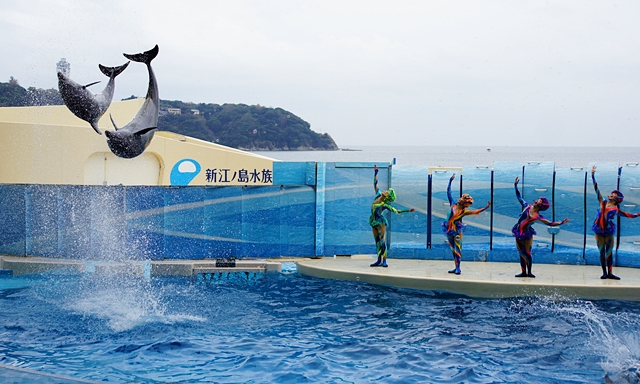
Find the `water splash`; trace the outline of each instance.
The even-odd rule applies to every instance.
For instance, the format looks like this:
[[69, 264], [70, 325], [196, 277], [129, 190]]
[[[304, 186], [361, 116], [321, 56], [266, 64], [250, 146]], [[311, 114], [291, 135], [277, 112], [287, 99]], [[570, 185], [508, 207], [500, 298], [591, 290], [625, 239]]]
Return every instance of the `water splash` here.
[[106, 273], [102, 274], [86, 274], [75, 286], [64, 283], [56, 285], [53, 290], [51, 286], [42, 289], [48, 289], [47, 297], [55, 302], [57, 306], [65, 310], [81, 314], [86, 319], [94, 319], [105, 325], [113, 332], [124, 332], [150, 323], [169, 324], [192, 321], [203, 322], [206, 318], [188, 313], [184, 307], [173, 308], [172, 303], [174, 296], [169, 285], [158, 285], [149, 280], [133, 276], [116, 273]]
[[637, 325], [640, 320], [640, 315], [625, 311], [620, 308], [605, 307], [607, 302], [594, 303], [589, 301], [577, 301], [569, 304], [557, 307], [557, 312], [569, 314], [582, 321], [588, 329], [590, 337], [587, 341], [594, 354], [602, 358], [600, 365], [606, 373], [605, 381], [609, 382], [640, 383], [640, 338], [637, 333]]

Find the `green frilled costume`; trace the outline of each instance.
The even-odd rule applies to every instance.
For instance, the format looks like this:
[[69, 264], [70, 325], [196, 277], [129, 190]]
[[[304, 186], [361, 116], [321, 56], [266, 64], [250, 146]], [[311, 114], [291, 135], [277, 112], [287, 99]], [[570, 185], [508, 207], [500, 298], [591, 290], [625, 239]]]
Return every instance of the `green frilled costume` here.
[[371, 209], [371, 214], [369, 219], [369, 223], [372, 228], [381, 227], [378, 233], [382, 232], [382, 235], [375, 235], [378, 260], [370, 266], [378, 266], [387, 267], [386, 259], [387, 255], [386, 238], [386, 228], [389, 224], [388, 221], [384, 215], [385, 209], [394, 213], [402, 213], [413, 212], [413, 210], [398, 210], [388, 204], [396, 200], [396, 196], [395, 191], [391, 188], [389, 188], [387, 196], [384, 200], [379, 201], [379, 198], [384, 194], [378, 187], [378, 169], [374, 168], [374, 189], [376, 193]]

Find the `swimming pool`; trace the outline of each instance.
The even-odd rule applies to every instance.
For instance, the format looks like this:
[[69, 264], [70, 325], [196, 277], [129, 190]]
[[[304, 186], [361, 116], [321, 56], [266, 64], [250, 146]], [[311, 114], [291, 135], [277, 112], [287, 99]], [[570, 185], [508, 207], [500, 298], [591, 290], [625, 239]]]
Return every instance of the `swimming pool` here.
[[[636, 331], [640, 316], [640, 303], [530, 298], [495, 300], [481, 300], [437, 292], [413, 291], [354, 282], [307, 278], [287, 268], [288, 273], [260, 275], [239, 274], [213, 278], [140, 278], [118, 275], [78, 275], [48, 274], [0, 279], [0, 364], [90, 380], [112, 382], [251, 382], [255, 383], [342, 382], [524, 382], [602, 382], [606, 375], [621, 382], [636, 382], [640, 356], [640, 340]], [[0, 368], [0, 377], [8, 373]]]

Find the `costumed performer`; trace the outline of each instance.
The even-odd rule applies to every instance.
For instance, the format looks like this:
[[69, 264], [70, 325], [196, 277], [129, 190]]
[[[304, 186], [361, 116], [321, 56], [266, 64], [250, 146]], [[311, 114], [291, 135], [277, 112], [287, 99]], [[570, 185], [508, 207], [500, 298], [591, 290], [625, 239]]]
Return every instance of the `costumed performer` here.
[[514, 277], [525, 277], [536, 278], [531, 272], [532, 262], [532, 252], [533, 236], [537, 234], [532, 225], [537, 222], [541, 222], [549, 226], [558, 226], [569, 222], [569, 218], [565, 218], [562, 222], [551, 221], [541, 216], [540, 211], [546, 211], [550, 206], [548, 199], [544, 197], [537, 199], [532, 205], [523, 200], [518, 187], [519, 177], [516, 177], [514, 182], [515, 192], [516, 196], [522, 207], [522, 212], [517, 223], [512, 227], [512, 232], [516, 239], [516, 245], [519, 253], [522, 272]]
[[395, 191], [391, 188], [382, 192], [378, 187], [378, 168], [374, 164], [374, 190], [376, 195], [371, 207], [371, 214], [369, 219], [369, 223], [372, 228], [373, 235], [376, 243], [377, 253], [378, 258], [376, 262], [370, 265], [372, 267], [382, 266], [383, 267], [388, 267], [386, 260], [387, 256], [386, 235], [386, 228], [389, 224], [384, 215], [384, 211], [388, 210], [394, 213], [401, 213], [414, 212], [416, 209], [402, 210], [398, 210], [388, 204], [396, 201], [396, 196]]
[[486, 210], [491, 206], [490, 200], [485, 207], [477, 210], [469, 210], [468, 207], [472, 205], [474, 200], [469, 194], [464, 194], [454, 203], [451, 190], [451, 186], [452, 182], [455, 178], [455, 172], [450, 178], [447, 189], [447, 195], [450, 206], [451, 207], [446, 220], [442, 223], [443, 229], [446, 235], [454, 260], [455, 268], [447, 272], [451, 273], [460, 274], [461, 251], [462, 235], [463, 231], [466, 226], [462, 221], [463, 216], [476, 215]]
[[613, 265], [613, 260], [612, 253], [614, 245], [614, 235], [616, 232], [616, 226], [613, 219], [617, 216], [623, 216], [629, 218], [634, 218], [640, 216], [640, 214], [632, 214], [622, 211], [619, 206], [624, 199], [624, 195], [618, 190], [613, 190], [607, 198], [603, 198], [598, 188], [595, 177], [596, 167], [594, 164], [591, 171], [593, 185], [598, 199], [599, 205], [596, 218], [591, 228], [595, 234], [595, 239], [599, 250], [601, 266], [603, 271], [602, 279], [612, 279], [619, 280], [620, 278], [612, 273]]

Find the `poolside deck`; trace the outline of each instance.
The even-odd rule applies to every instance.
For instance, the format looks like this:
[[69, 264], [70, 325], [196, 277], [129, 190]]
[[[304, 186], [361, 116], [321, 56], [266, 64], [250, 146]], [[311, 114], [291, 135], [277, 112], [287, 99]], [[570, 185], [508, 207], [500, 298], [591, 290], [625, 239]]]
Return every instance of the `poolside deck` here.
[[369, 267], [375, 260], [374, 255], [361, 255], [313, 258], [261, 259], [237, 259], [235, 268], [218, 268], [213, 260], [178, 260], [115, 262], [30, 257], [0, 256], [0, 270], [15, 275], [38, 273], [55, 270], [63, 270], [81, 273], [123, 273], [146, 277], [166, 275], [183, 276], [235, 272], [281, 272], [283, 261], [295, 261], [299, 274], [321, 278], [348, 280], [412, 289], [445, 291], [477, 298], [502, 298], [526, 296], [554, 296], [560, 298], [578, 298], [594, 300], [617, 300], [640, 301], [640, 269], [615, 267], [614, 272], [622, 280], [600, 279], [602, 272], [600, 266], [586, 265], [533, 264], [533, 270], [537, 278], [516, 278], [515, 274], [520, 273], [520, 265], [516, 263], [484, 262], [462, 262], [462, 275], [448, 274], [453, 265], [453, 260], [388, 259], [389, 268]]
[[447, 273], [453, 266], [453, 261], [432, 260], [388, 259], [389, 268], [369, 267], [375, 260], [373, 255], [354, 255], [301, 260], [296, 262], [298, 272], [304, 275], [322, 278], [358, 281], [410, 289], [446, 291], [476, 298], [503, 298], [523, 296], [550, 296], [596, 300], [610, 299], [615, 300], [640, 301], [640, 269], [630, 268], [614, 267], [614, 272], [622, 280], [600, 279], [602, 272], [601, 266], [534, 264], [532, 270], [537, 278], [515, 278], [516, 274], [520, 273], [520, 265], [516, 263], [480, 262], [461, 262], [462, 274], [458, 275]]

